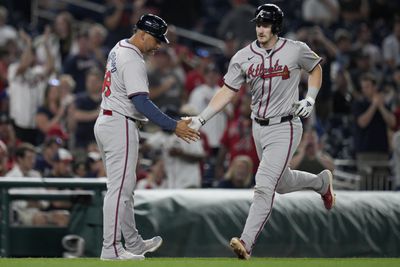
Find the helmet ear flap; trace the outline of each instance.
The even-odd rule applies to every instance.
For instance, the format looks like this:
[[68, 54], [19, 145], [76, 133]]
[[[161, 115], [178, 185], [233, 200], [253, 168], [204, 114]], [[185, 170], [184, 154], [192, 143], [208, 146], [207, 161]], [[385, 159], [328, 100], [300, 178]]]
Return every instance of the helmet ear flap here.
[[273, 34], [277, 34], [281, 32], [281, 26], [276, 23], [273, 23], [271, 29], [271, 30]]

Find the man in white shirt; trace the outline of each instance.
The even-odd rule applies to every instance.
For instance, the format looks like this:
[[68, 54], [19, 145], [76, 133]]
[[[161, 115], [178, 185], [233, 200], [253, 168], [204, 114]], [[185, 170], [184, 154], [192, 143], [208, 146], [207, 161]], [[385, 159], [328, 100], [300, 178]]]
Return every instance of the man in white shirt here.
[[384, 39], [382, 45], [383, 56], [385, 61], [389, 66], [393, 70], [396, 66], [400, 65], [400, 19], [398, 18], [394, 21], [392, 34], [391, 34]]
[[[8, 177], [20, 178], [25, 177], [41, 177], [40, 173], [34, 170], [33, 168], [35, 161], [35, 157], [36, 153], [34, 148], [31, 144], [27, 143], [23, 143], [17, 148], [16, 153], [16, 162], [14, 166], [5, 176]], [[16, 216], [15, 223], [26, 225], [32, 225], [41, 224], [44, 220], [40, 215], [40, 206], [46, 203], [38, 201], [17, 200], [12, 202], [11, 207]]]
[[8, 71], [8, 79], [9, 83], [8, 92], [10, 100], [10, 116], [14, 121], [17, 138], [24, 142], [28, 142], [32, 144], [36, 144], [36, 132], [35, 117], [38, 107], [42, 104], [44, 97], [44, 93], [49, 76], [52, 74], [54, 67], [54, 61], [49, 52], [48, 55], [47, 61], [45, 66], [36, 65], [36, 57], [32, 45], [32, 38], [26, 33], [21, 30], [20, 37], [24, 42], [25, 46], [19, 61], [10, 65]]
[[37, 171], [33, 169], [33, 167], [35, 163], [35, 158], [36, 154], [35, 149], [31, 144], [25, 143], [20, 145], [16, 151], [16, 163], [12, 169], [4, 176], [9, 177], [13, 177], [17, 178], [24, 177], [41, 177], [41, 174]]
[[[15, 215], [14, 223], [22, 225], [49, 225], [65, 226], [68, 224], [69, 214], [67, 210], [56, 210], [42, 211], [50, 206], [50, 201], [20, 200], [12, 201], [11, 208]], [[28, 143], [23, 143], [16, 149], [16, 163], [12, 170], [7, 173], [6, 177], [22, 178], [23, 177], [41, 177], [40, 173], [33, 169], [36, 155], [35, 147]], [[21, 192], [28, 190], [33, 193], [42, 192], [47, 190], [44, 188], [37, 188], [33, 189], [29, 188], [20, 188], [16, 189], [10, 189], [10, 191]]]
[[[189, 105], [194, 107], [198, 113], [206, 108], [209, 102], [215, 94], [219, 88], [218, 83], [220, 76], [216, 68], [212, 63], [206, 67], [205, 74], [205, 83], [200, 85], [196, 87], [190, 95], [189, 100]], [[220, 140], [223, 134], [227, 124], [227, 115], [223, 112], [222, 112], [215, 115], [207, 124], [202, 127], [202, 131], [207, 137], [210, 146], [213, 150], [213, 155], [215, 156], [220, 145]]]

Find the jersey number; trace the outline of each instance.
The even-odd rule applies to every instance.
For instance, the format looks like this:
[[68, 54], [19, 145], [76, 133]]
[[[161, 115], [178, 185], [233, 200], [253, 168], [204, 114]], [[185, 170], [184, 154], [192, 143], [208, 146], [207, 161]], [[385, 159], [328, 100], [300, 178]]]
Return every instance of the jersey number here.
[[111, 93], [111, 87], [110, 89], [111, 83], [111, 72], [109, 71], [107, 71], [105, 75], [103, 84], [102, 89], [102, 94], [103, 92], [106, 97], [109, 97]]

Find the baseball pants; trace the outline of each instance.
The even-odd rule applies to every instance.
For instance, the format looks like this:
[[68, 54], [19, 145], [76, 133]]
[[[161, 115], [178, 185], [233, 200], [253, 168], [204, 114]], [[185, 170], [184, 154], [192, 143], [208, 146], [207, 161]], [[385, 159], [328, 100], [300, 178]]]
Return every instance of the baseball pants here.
[[138, 159], [139, 135], [136, 123], [115, 112], [111, 116], [100, 114], [95, 124], [94, 131], [96, 140], [102, 155], [103, 163], [106, 169], [107, 179], [107, 191], [104, 199], [103, 212], [103, 239], [102, 258], [109, 258], [118, 257], [124, 250], [121, 241], [121, 234], [123, 235], [126, 247], [131, 248], [142, 245], [143, 241], [136, 228], [134, 214], [134, 189], [136, 182], [136, 167]]
[[288, 166], [297, 147], [301, 139], [303, 129], [302, 124], [298, 117], [290, 121], [268, 126], [262, 126], [253, 121], [253, 135], [260, 162], [255, 178], [256, 182], [253, 199], [241, 238], [244, 241], [247, 252], [251, 252], [254, 245], [265, 224], [268, 220], [271, 214], [275, 193], [287, 193], [304, 189], [312, 189], [316, 191], [322, 190], [323, 183], [321, 179], [316, 175], [306, 172], [291, 170]]

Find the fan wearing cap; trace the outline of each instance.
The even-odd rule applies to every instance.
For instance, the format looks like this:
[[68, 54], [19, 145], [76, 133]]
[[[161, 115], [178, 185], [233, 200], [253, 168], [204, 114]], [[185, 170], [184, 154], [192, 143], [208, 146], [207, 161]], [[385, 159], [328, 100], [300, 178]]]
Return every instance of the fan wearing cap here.
[[[198, 140], [199, 132], [188, 127], [191, 120], [175, 120], [163, 113], [149, 98], [149, 88], [144, 55], [151, 55], [161, 47], [161, 43], [170, 43], [166, 37], [167, 23], [160, 17], [150, 14], [144, 14], [136, 24], [136, 30], [130, 38], [119, 41], [110, 52], [108, 57], [102, 90], [101, 110], [94, 127], [95, 138], [101, 152], [107, 175], [107, 191], [104, 201], [103, 211], [104, 215], [103, 228], [103, 246], [100, 259], [107, 260], [137, 260], [144, 259], [144, 253], [155, 251], [162, 243], [161, 237], [156, 237], [144, 241], [136, 228], [133, 205], [133, 193], [136, 182], [136, 167], [138, 159], [139, 139], [139, 128], [145, 122], [150, 120], [163, 129], [174, 133], [179, 137], [188, 142]], [[123, 235], [125, 242], [125, 248], [121, 241]]]
[[68, 150], [63, 148], [59, 148], [55, 154], [53, 160], [53, 167], [52, 171], [48, 177], [63, 178], [73, 178], [72, 167], [73, 158], [71, 154]]

